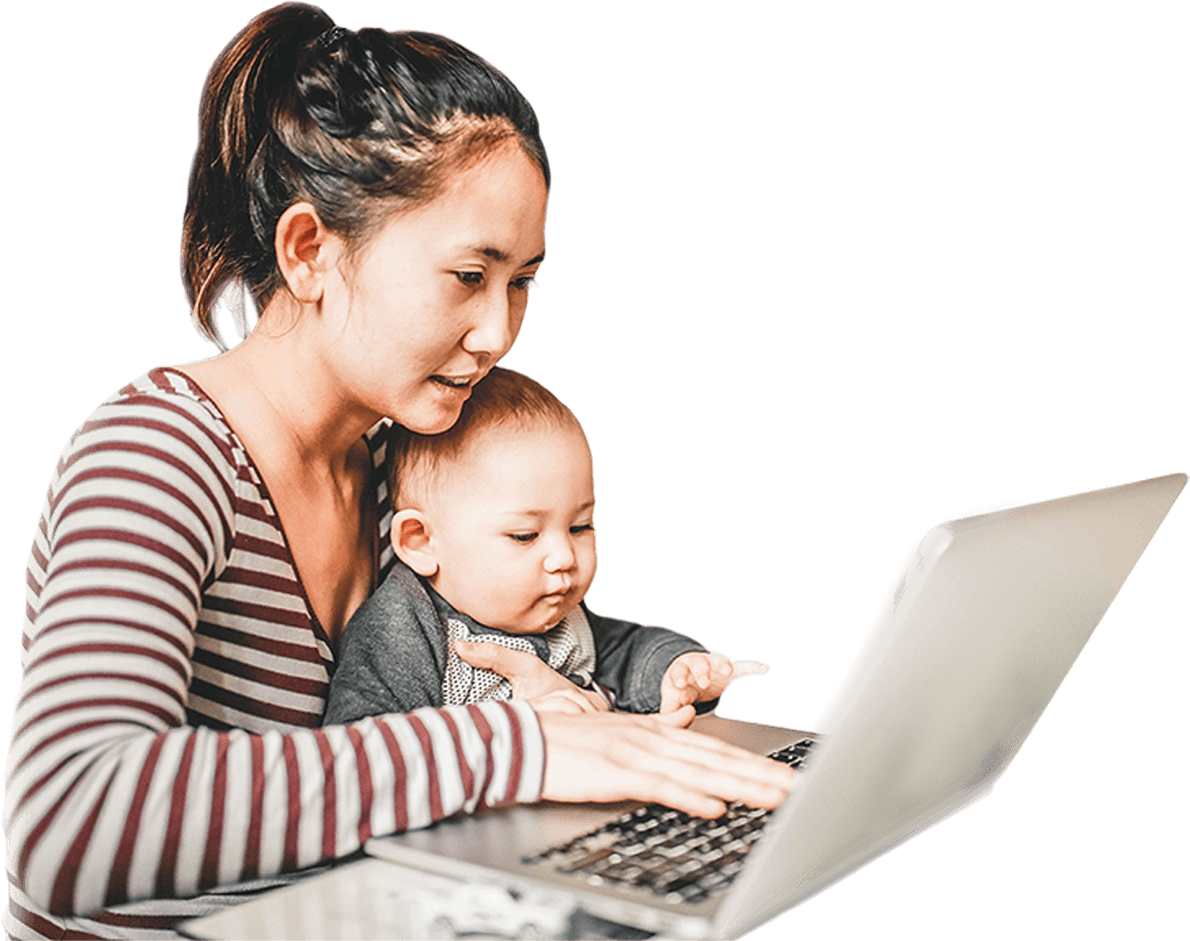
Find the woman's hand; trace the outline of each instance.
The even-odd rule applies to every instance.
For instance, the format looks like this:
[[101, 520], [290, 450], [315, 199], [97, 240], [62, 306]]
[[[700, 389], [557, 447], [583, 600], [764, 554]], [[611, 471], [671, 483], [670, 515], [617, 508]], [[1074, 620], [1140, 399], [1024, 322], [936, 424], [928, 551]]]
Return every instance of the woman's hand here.
[[773, 808], [781, 802], [796, 779], [796, 773], [783, 764], [753, 754], [709, 736], [670, 724], [690, 722], [694, 709], [688, 705], [662, 718], [617, 713], [592, 715], [538, 714], [546, 745], [546, 762], [543, 798], [570, 802], [632, 800], [655, 801], [694, 815], [712, 818], [724, 813], [726, 801], [740, 800], [751, 806]]
[[461, 658], [471, 666], [496, 672], [511, 682], [514, 698], [527, 700], [537, 712], [557, 712], [571, 714], [609, 711], [610, 707], [607, 701], [597, 693], [580, 688], [558, 673], [533, 654], [508, 648], [495, 643], [477, 643], [460, 640], [455, 643], [455, 648]]

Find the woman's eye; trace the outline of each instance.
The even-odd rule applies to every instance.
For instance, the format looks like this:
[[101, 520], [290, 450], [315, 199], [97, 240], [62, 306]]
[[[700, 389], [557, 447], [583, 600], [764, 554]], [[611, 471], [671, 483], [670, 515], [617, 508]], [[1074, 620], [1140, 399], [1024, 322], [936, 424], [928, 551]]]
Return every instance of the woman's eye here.
[[537, 533], [533, 532], [522, 532], [518, 533], [512, 533], [508, 534], [512, 540], [518, 543], [527, 544], [532, 542], [537, 537]]
[[483, 272], [463, 270], [454, 272], [455, 276], [462, 284], [470, 286], [480, 286], [483, 282]]
[[573, 535], [579, 535], [588, 532], [594, 532], [594, 525], [589, 523], [587, 524], [583, 524], [570, 527], [570, 533]]

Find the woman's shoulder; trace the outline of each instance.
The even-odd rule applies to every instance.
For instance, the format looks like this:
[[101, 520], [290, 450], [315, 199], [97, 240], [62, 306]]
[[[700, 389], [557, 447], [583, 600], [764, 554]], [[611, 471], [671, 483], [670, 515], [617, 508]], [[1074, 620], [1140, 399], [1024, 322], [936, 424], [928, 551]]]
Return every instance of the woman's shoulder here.
[[223, 559], [234, 540], [237, 514], [248, 477], [246, 455], [216, 405], [181, 371], [166, 367], [152, 370], [121, 387], [91, 413], [66, 443], [48, 487], [39, 530], [42, 556], [47, 559], [60, 539], [76, 532], [127, 530], [141, 535], [152, 530], [154, 543], [184, 553], [195, 550], [205, 558]]
[[219, 407], [187, 373], [177, 367], [165, 366], [153, 368], [120, 388], [101, 404], [100, 409], [115, 407], [141, 406], [190, 416], [213, 428], [218, 427], [223, 433], [230, 434], [230, 429]]
[[120, 388], [99, 406], [80, 427], [72, 438], [71, 445], [77, 447], [81, 442], [96, 436], [136, 439], [151, 435], [157, 442], [180, 454], [192, 454], [209, 464], [236, 468], [246, 463], [244, 450], [216, 403], [185, 372], [173, 367], [159, 367], [150, 370]]
[[125, 490], [137, 487], [150, 487], [158, 491], [158, 500], [168, 496], [195, 508], [207, 503], [214, 514], [227, 517], [235, 503], [240, 480], [250, 476], [247, 454], [215, 403], [183, 372], [170, 366], [153, 369], [121, 387], [89, 415], [65, 445], [51, 481], [49, 512], [58, 507], [65, 493], [85, 483], [82, 493], [98, 488]]

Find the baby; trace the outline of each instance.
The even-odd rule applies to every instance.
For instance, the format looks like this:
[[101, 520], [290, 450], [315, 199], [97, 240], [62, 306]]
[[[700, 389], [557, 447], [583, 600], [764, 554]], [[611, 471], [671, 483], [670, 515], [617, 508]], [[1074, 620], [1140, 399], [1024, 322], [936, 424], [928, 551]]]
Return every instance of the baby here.
[[534, 654], [577, 686], [597, 691], [616, 709], [642, 713], [675, 710], [691, 702], [710, 709], [733, 676], [732, 664], [691, 639], [666, 630], [599, 617], [582, 604], [596, 571], [592, 458], [582, 428], [569, 409], [537, 382], [510, 370], [495, 368], [474, 389], [456, 424], [442, 435], [424, 436], [393, 429], [390, 489], [395, 512], [390, 535], [397, 559], [385, 582], [355, 613], [344, 630], [323, 723], [340, 725], [368, 715], [512, 697], [511, 682], [493, 671], [473, 667], [459, 656], [456, 641], [492, 642]]

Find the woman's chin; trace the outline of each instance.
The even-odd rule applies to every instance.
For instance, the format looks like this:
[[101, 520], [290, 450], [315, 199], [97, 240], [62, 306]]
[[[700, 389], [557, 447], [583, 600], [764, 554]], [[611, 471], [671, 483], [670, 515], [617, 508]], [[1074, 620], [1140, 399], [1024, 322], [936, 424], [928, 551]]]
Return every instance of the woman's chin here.
[[396, 414], [392, 417], [396, 422], [415, 434], [426, 435], [435, 435], [448, 431], [458, 420], [462, 404], [453, 408], [423, 409], [411, 414]]

